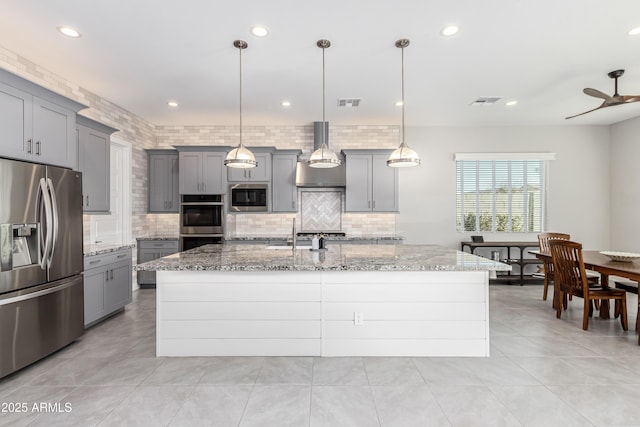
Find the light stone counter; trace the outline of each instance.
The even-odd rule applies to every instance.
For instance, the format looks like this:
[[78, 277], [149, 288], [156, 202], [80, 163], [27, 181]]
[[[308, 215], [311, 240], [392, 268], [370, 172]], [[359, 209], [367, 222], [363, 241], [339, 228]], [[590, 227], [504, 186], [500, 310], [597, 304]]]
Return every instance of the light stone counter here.
[[209, 245], [138, 265], [137, 270], [155, 270], [157, 274], [156, 296], [157, 300], [156, 355], [161, 356], [449, 356], [489, 357], [489, 272], [493, 270], [509, 271], [510, 266], [451, 249], [427, 245], [364, 245], [340, 244], [333, 242], [325, 252], [306, 249], [269, 249], [264, 245]]
[[135, 270], [164, 271], [379, 271], [508, 271], [512, 268], [505, 264], [455, 250], [433, 245], [354, 245], [329, 242], [327, 250], [315, 251], [299, 246], [294, 253], [292, 249], [269, 249], [263, 244], [223, 245], [208, 245], [137, 265]]
[[137, 245], [133, 244], [92, 244], [88, 245], [85, 245], [83, 249], [85, 257], [90, 256], [99, 255], [108, 253], [115, 252], [126, 249], [134, 248]]

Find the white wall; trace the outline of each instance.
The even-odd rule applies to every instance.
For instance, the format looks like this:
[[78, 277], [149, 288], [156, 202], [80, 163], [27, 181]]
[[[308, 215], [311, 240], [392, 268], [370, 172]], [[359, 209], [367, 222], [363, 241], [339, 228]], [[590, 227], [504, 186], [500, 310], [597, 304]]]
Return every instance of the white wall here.
[[640, 118], [635, 118], [611, 126], [611, 154], [610, 159], [611, 167], [610, 182], [611, 202], [610, 206], [611, 210], [611, 250], [634, 252], [640, 252], [640, 169], [639, 165], [640, 157]]
[[[546, 127], [412, 127], [407, 129], [407, 143], [419, 153], [422, 159], [421, 167], [400, 170], [400, 213], [396, 219], [397, 233], [405, 236], [407, 244], [423, 244], [432, 243], [458, 249], [462, 240], [466, 240], [471, 233], [460, 233], [456, 231], [455, 216], [455, 162], [452, 155], [457, 152], [556, 152], [556, 160], [549, 162], [547, 210], [547, 231], [569, 232], [573, 239], [582, 242], [586, 249], [609, 248], [609, 226], [610, 222], [609, 205], [609, 126], [550, 126]], [[484, 232], [485, 240], [537, 240], [537, 233], [489, 234]]]

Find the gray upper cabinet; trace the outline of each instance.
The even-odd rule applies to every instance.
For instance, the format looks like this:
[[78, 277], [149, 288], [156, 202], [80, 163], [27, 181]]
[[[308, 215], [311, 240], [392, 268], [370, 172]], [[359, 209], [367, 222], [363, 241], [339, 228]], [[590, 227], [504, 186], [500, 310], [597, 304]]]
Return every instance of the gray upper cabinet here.
[[78, 147], [78, 168], [83, 174], [83, 211], [87, 213], [108, 213], [110, 209], [110, 135], [118, 130], [79, 115], [76, 118], [76, 132]]
[[4, 70], [0, 70], [0, 137], [2, 141], [0, 145], [0, 155], [18, 159], [67, 167], [74, 169], [78, 167], [78, 154], [75, 124], [75, 113], [85, 106], [46, 89]]
[[153, 213], [179, 213], [179, 159], [178, 152], [174, 150], [146, 150], [148, 157], [148, 212]]
[[302, 152], [299, 150], [278, 150], [272, 157], [272, 183], [271, 187], [272, 201], [272, 212], [297, 212], [298, 206], [296, 181], [296, 168], [298, 156]]
[[192, 147], [176, 147], [179, 152], [179, 194], [226, 194], [227, 172], [223, 162], [226, 156], [227, 147], [216, 147], [216, 150], [206, 151], [194, 151]]
[[342, 150], [346, 158], [346, 176], [345, 211], [350, 212], [398, 212], [398, 169], [388, 167], [385, 162], [392, 150]]
[[227, 178], [229, 182], [242, 182], [255, 181], [266, 182], [271, 181], [271, 153], [265, 153], [257, 152], [257, 148], [252, 147], [248, 149], [253, 151], [258, 165], [254, 168], [248, 168], [244, 169], [240, 168], [227, 168]]

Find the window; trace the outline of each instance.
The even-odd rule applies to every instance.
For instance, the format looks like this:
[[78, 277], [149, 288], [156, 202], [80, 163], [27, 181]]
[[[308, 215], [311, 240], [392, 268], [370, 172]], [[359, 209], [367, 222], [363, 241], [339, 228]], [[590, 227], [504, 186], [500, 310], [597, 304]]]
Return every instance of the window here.
[[544, 230], [545, 194], [545, 172], [546, 160], [552, 159], [553, 155], [542, 153], [529, 154], [521, 153], [511, 155], [494, 153], [478, 154], [456, 154], [456, 216], [457, 230], [463, 232], [540, 232]]

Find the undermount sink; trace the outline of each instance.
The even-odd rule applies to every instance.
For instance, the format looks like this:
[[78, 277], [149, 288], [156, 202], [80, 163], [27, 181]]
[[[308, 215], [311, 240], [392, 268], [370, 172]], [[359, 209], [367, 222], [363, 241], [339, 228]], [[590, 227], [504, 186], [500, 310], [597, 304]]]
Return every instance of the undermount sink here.
[[[281, 244], [283, 245], [274, 245], [266, 246], [266, 249], [283, 250], [289, 250], [294, 249], [292, 245]], [[309, 250], [311, 249], [311, 245], [297, 245], [295, 250]]]

